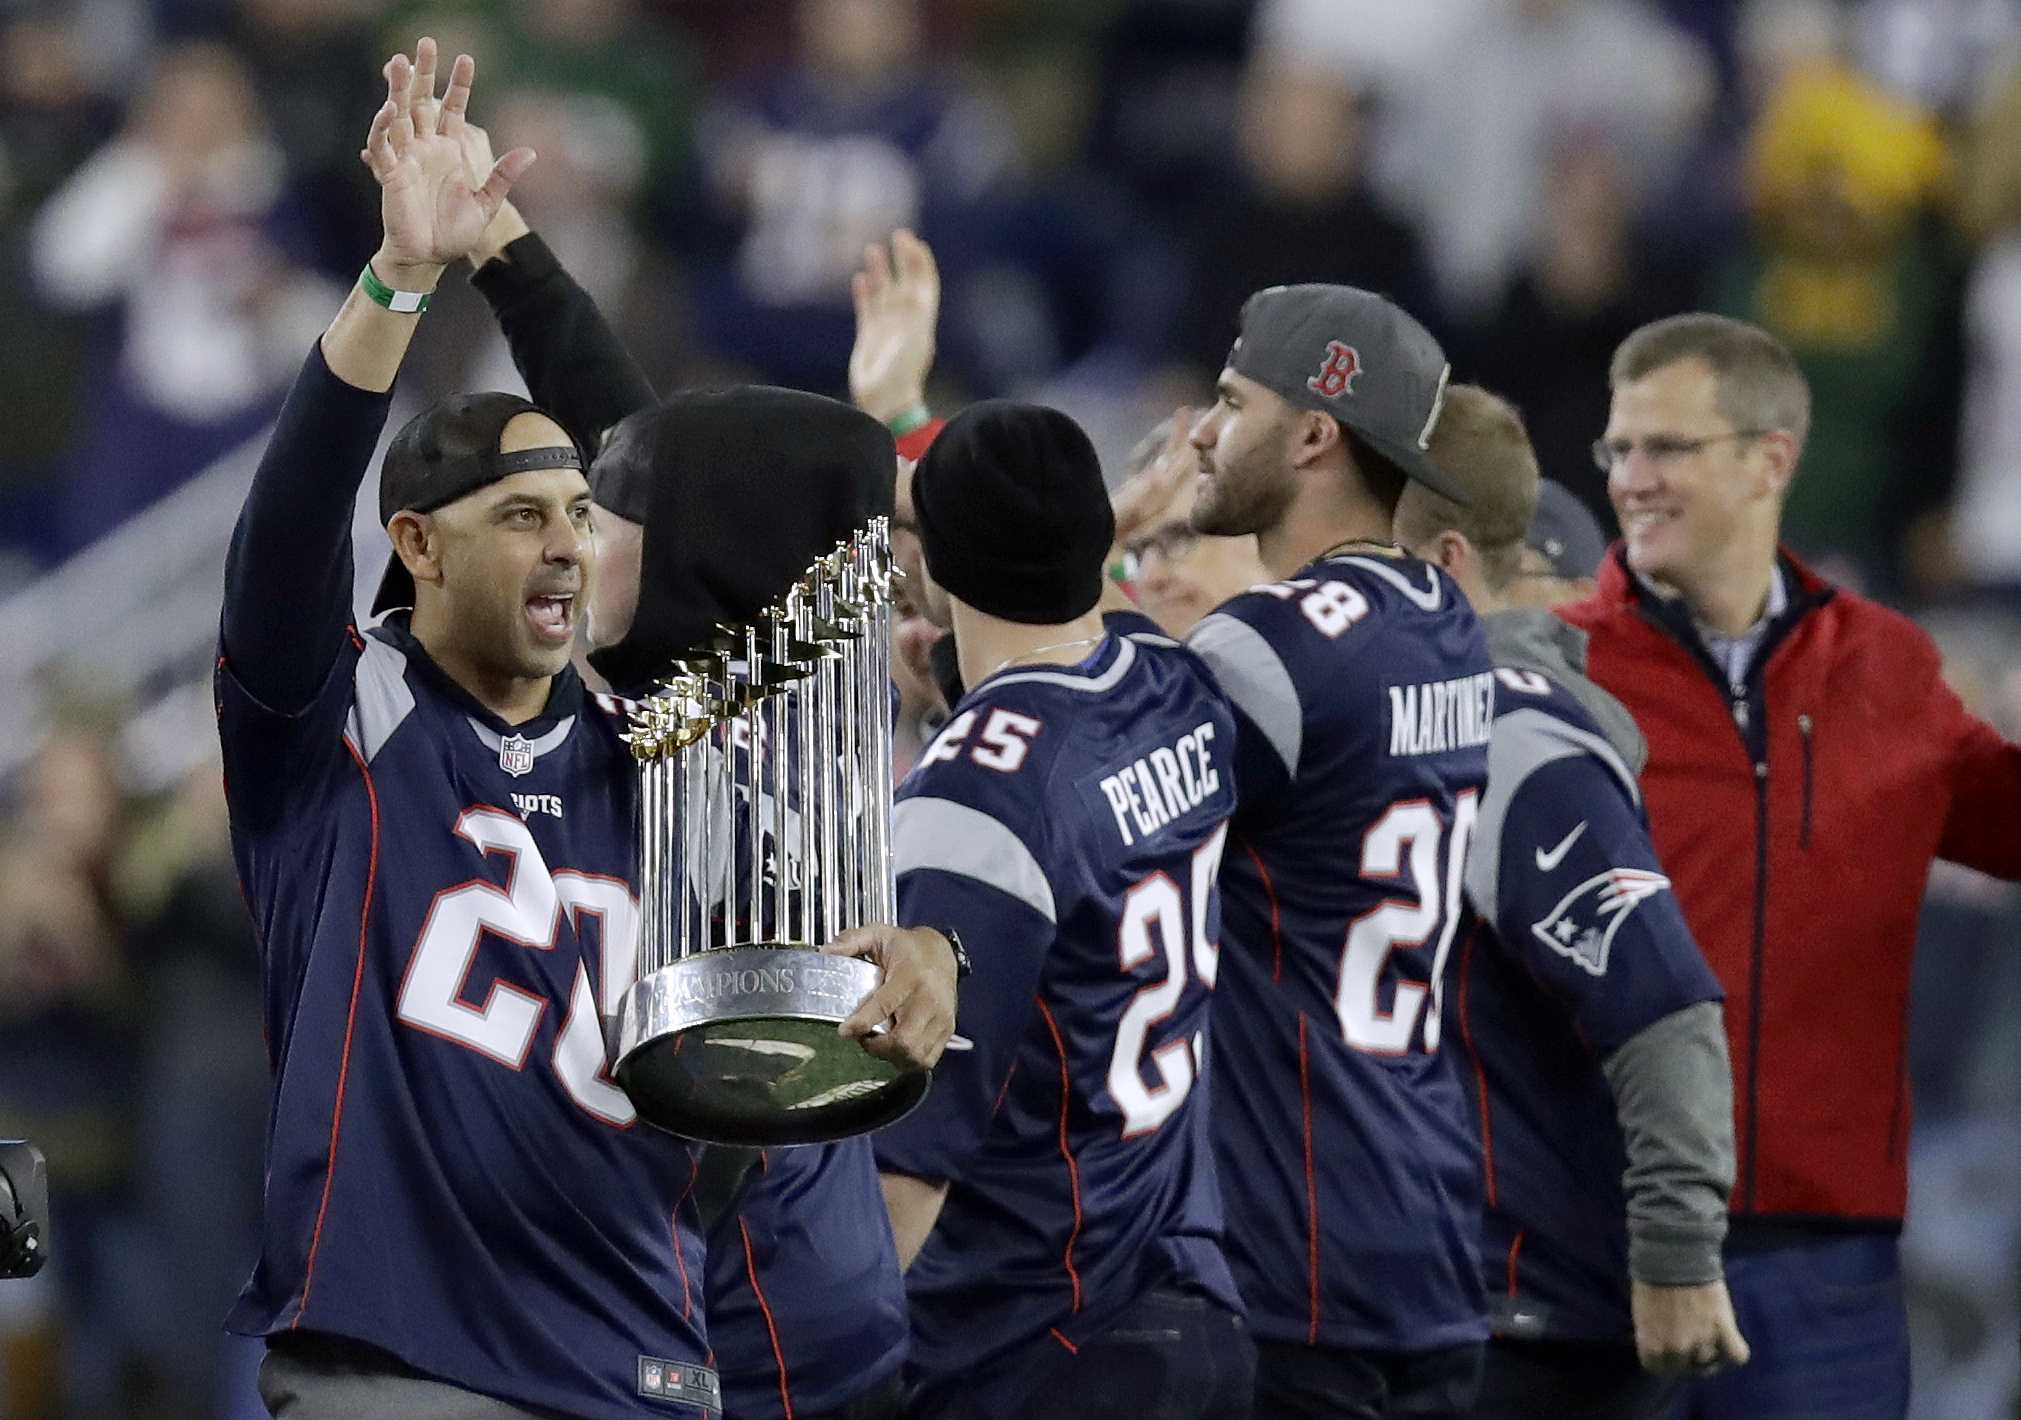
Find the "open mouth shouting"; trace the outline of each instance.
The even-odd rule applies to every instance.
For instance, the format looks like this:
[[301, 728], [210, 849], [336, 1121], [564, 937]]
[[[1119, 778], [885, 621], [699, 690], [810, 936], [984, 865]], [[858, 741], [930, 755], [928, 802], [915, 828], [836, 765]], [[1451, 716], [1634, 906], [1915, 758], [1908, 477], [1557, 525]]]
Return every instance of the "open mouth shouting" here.
[[571, 591], [536, 594], [525, 601], [525, 614], [538, 640], [550, 645], [561, 646], [569, 644], [574, 639], [576, 626], [577, 593]]

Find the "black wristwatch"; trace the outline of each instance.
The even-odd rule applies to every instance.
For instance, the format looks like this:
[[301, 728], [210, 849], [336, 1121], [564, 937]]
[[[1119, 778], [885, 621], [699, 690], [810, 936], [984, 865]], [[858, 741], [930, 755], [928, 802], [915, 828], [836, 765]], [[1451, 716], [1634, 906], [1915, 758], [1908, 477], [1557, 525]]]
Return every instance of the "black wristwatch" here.
[[973, 966], [972, 961], [965, 949], [957, 931], [952, 926], [940, 926], [929, 929], [936, 931], [946, 939], [949, 944], [955, 960], [957, 981], [964, 980], [972, 974]]

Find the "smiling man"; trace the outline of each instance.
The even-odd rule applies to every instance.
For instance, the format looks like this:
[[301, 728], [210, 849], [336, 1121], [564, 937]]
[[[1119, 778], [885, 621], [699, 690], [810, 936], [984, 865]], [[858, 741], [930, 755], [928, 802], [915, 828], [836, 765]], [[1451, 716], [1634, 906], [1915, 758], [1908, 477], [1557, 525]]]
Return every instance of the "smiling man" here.
[[1589, 633], [1588, 674], [1626, 706], [1649, 740], [1643, 783], [1655, 848], [1690, 927], [1724, 989], [1734, 1082], [1737, 1168], [1725, 1269], [1740, 1327], [1754, 1347], [1749, 1366], [1693, 1385], [1679, 1416], [1694, 1420], [1763, 1416], [1895, 1420], [1907, 1411], [1910, 1356], [1897, 1244], [1907, 1189], [1906, 1001], [1919, 906], [1933, 859], [1941, 857], [2011, 880], [2021, 876], [2021, 750], [1970, 714], [1944, 682], [1935, 644], [1905, 617], [1822, 580], [1778, 542], [1784, 502], [1809, 430], [1810, 391], [1791, 353], [1764, 329], [1718, 316], [1686, 314], [1640, 328], [1615, 353], [1609, 423], [1596, 448], [1626, 539], [1603, 562], [1596, 595], [1559, 613]]

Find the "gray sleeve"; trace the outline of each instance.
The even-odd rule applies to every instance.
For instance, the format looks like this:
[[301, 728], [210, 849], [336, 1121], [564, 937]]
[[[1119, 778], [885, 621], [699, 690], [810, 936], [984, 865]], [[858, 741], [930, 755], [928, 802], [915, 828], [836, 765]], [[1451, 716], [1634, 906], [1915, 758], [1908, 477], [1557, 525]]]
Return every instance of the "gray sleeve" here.
[[1727, 1229], [1727, 1206], [1735, 1175], [1731, 1072], [1720, 1003], [1702, 1002], [1661, 1018], [1625, 1042], [1603, 1063], [1625, 1139], [1628, 1163], [1624, 1177], [1629, 1235], [1629, 1272], [1635, 1280], [1656, 1285], [1684, 1286], [1706, 1283], [1722, 1277], [1721, 1248]]

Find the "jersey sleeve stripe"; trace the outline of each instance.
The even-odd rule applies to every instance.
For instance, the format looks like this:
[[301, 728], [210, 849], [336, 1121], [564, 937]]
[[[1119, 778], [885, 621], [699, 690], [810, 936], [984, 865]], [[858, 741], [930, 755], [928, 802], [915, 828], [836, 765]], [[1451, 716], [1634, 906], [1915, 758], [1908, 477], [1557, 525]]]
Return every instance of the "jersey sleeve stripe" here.
[[999, 820], [975, 808], [946, 799], [920, 796], [898, 802], [893, 813], [893, 855], [897, 874], [932, 869], [964, 876], [996, 889], [1033, 908], [1050, 923], [1057, 923], [1054, 895], [1045, 873], [1025, 843]]
[[1186, 644], [1212, 668], [1223, 692], [1256, 727], [1284, 763], [1287, 774], [1296, 777], [1301, 749], [1302, 716], [1299, 698], [1288, 668], [1266, 639], [1250, 625], [1224, 613], [1215, 613], [1199, 622]]
[[415, 708], [414, 694], [406, 681], [407, 661], [396, 649], [374, 638], [365, 638], [354, 672], [354, 699], [348, 723], [351, 738], [364, 764], [369, 766], [392, 735]]

